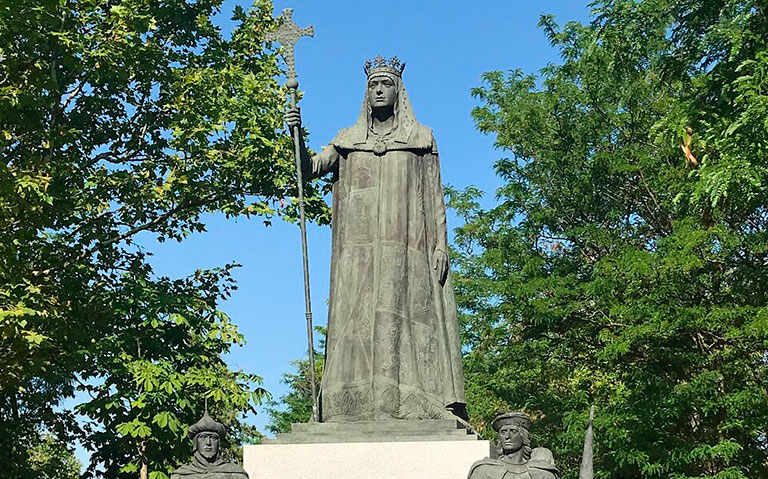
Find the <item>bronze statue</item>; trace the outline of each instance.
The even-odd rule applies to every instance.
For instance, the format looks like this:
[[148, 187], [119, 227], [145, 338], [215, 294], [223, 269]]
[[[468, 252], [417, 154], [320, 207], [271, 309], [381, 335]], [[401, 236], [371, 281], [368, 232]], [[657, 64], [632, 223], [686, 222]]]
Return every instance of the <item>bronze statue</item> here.
[[227, 462], [220, 456], [220, 443], [226, 439], [226, 428], [220, 423], [212, 419], [206, 412], [200, 420], [189, 428], [188, 435], [193, 443], [194, 456], [191, 463], [181, 466], [172, 473], [171, 479], [248, 479], [248, 474], [239, 465]]
[[[310, 159], [302, 140], [300, 148], [304, 179], [330, 174], [334, 183], [330, 303], [327, 336], [326, 361], [321, 387], [322, 421], [452, 418], [466, 415], [456, 304], [449, 272], [446, 217], [437, 146], [430, 129], [416, 121], [402, 79], [404, 65], [396, 57], [390, 60], [379, 57], [365, 64], [366, 88], [359, 118], [354, 125], [341, 131], [323, 151]], [[287, 123], [294, 132], [301, 121], [298, 107], [287, 113]]]
[[485, 458], [473, 464], [468, 475], [468, 479], [556, 479], [560, 476], [554, 463], [554, 459], [550, 450], [542, 447], [532, 449], [529, 432], [532, 421], [524, 412], [511, 412], [497, 416], [492, 423], [493, 429], [498, 433], [500, 454], [498, 459]]

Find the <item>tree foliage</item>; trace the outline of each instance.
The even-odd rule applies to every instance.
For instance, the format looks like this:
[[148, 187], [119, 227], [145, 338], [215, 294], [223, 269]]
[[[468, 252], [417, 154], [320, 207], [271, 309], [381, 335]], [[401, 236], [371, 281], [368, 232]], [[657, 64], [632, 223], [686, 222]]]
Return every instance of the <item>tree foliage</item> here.
[[[0, 355], [3, 359], [0, 389], [0, 458], [10, 478], [32, 477], [29, 453], [42, 426], [61, 440], [81, 439], [95, 453], [87, 475], [160, 479], [191, 451], [185, 445], [185, 425], [199, 418], [205, 397], [213, 410], [233, 421], [265, 396], [255, 375], [228, 369], [221, 356], [243, 339], [217, 304], [231, 293], [231, 265], [181, 279], [159, 278], [152, 271], [148, 253], [135, 241], [178, 240], [205, 229], [204, 214], [256, 215], [268, 222], [275, 214], [293, 214], [290, 202], [284, 209], [282, 199], [295, 194], [290, 140], [282, 131], [283, 89], [277, 84], [278, 64], [263, 37], [273, 25], [271, 3], [259, 0], [247, 11], [238, 7], [234, 13], [235, 31], [222, 33], [213, 20], [223, 0], [34, 0], [0, 3], [0, 333]], [[89, 420], [86, 428], [60, 405], [63, 398], [72, 397], [78, 389], [87, 398], [76, 409]], [[325, 218], [325, 206], [309, 189], [309, 217]]]
[[243, 344], [243, 338], [225, 314], [215, 308], [218, 300], [227, 296], [231, 287], [228, 270], [199, 271], [191, 278], [173, 281], [162, 278], [153, 282], [137, 278], [140, 287], [116, 292], [106, 309], [116, 314], [111, 322], [115, 327], [87, 353], [91, 361], [90, 367], [79, 375], [84, 379], [81, 387], [91, 395], [90, 400], [78, 406], [78, 412], [93, 420], [97, 427], [87, 427], [84, 441], [92, 451], [92, 465], [102, 464], [101, 476], [116, 477], [123, 473], [134, 475], [146, 464], [152, 478], [161, 479], [192, 451], [186, 436], [187, 427], [200, 419], [202, 407], [207, 401], [214, 417], [228, 424], [229, 428], [239, 430], [237, 413], [250, 411], [266, 397], [266, 392], [257, 386], [262, 380], [257, 376], [229, 369], [221, 358], [234, 344]]
[[[311, 382], [309, 364], [309, 358], [302, 358], [291, 362], [296, 371], [282, 374], [282, 383], [288, 387], [288, 392], [276, 400], [271, 400], [268, 404], [267, 410], [270, 420], [266, 429], [273, 434], [290, 433], [293, 424], [307, 423], [311, 420], [313, 403], [311, 392]], [[316, 391], [319, 392], [325, 358], [324, 351], [326, 327], [315, 326], [316, 334], [320, 335], [319, 347], [315, 347], [315, 369]]]
[[51, 434], [41, 434], [34, 447], [29, 451], [30, 463], [30, 467], [36, 478], [41, 479], [79, 479], [82, 465], [68, 446], [56, 440]]
[[535, 76], [516, 71], [486, 73], [484, 84], [473, 92], [481, 105], [472, 112], [479, 129], [496, 137], [496, 145], [511, 156], [497, 161], [496, 170], [506, 184], [497, 191], [496, 207], [481, 209], [476, 188], [451, 193], [451, 204], [466, 221], [457, 231], [454, 264], [466, 346], [467, 393], [473, 421], [482, 429], [497, 411], [521, 407], [535, 416], [538, 441], [553, 448], [565, 477], [576, 477], [588, 407], [595, 403], [596, 477], [689, 478], [714, 477], [724, 479], [767, 477], [768, 371], [768, 116], [768, 13], [764, 2], [745, 0], [606, 0], [593, 3], [593, 22], [559, 25], [548, 15], [539, 23], [562, 57]]

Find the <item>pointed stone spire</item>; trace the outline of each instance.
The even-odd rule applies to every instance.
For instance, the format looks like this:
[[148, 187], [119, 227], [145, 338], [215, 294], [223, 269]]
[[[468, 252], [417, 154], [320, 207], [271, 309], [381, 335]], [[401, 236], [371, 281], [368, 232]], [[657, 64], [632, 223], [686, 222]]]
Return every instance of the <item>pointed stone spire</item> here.
[[579, 475], [579, 479], [593, 479], [594, 472], [593, 471], [593, 429], [594, 409], [594, 405], [590, 406], [589, 424], [585, 436], [583, 454]]

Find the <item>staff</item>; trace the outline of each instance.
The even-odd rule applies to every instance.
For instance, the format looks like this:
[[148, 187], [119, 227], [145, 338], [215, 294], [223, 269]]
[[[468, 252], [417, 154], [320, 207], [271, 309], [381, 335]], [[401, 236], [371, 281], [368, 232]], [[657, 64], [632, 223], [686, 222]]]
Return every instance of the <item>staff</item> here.
[[[297, 172], [298, 192], [298, 203], [299, 209], [303, 264], [305, 303], [305, 308], [308, 342], [309, 367], [311, 386], [311, 392], [313, 403], [311, 420], [316, 423], [319, 419], [318, 397], [316, 392], [315, 375], [315, 358], [313, 342], [313, 333], [307, 245], [306, 224], [304, 208], [304, 194], [300, 144], [300, 132], [298, 126], [294, 126], [292, 133], [294, 144], [294, 158]], [[283, 46], [282, 55], [287, 67], [287, 75], [286, 86], [289, 90], [290, 105], [292, 109], [296, 107], [298, 83], [295, 66], [294, 51], [295, 44], [301, 36], [314, 37], [314, 27], [299, 28], [292, 20], [293, 9], [285, 8], [279, 18], [280, 25], [276, 32], [267, 35], [267, 40], [280, 42]]]

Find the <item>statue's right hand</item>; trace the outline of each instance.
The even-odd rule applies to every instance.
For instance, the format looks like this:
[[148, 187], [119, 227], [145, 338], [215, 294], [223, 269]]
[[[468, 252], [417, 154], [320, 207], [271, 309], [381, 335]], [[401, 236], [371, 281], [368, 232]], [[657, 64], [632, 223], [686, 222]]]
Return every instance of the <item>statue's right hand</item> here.
[[301, 115], [299, 107], [293, 107], [286, 112], [285, 119], [287, 125], [292, 135], [295, 128], [301, 128]]

